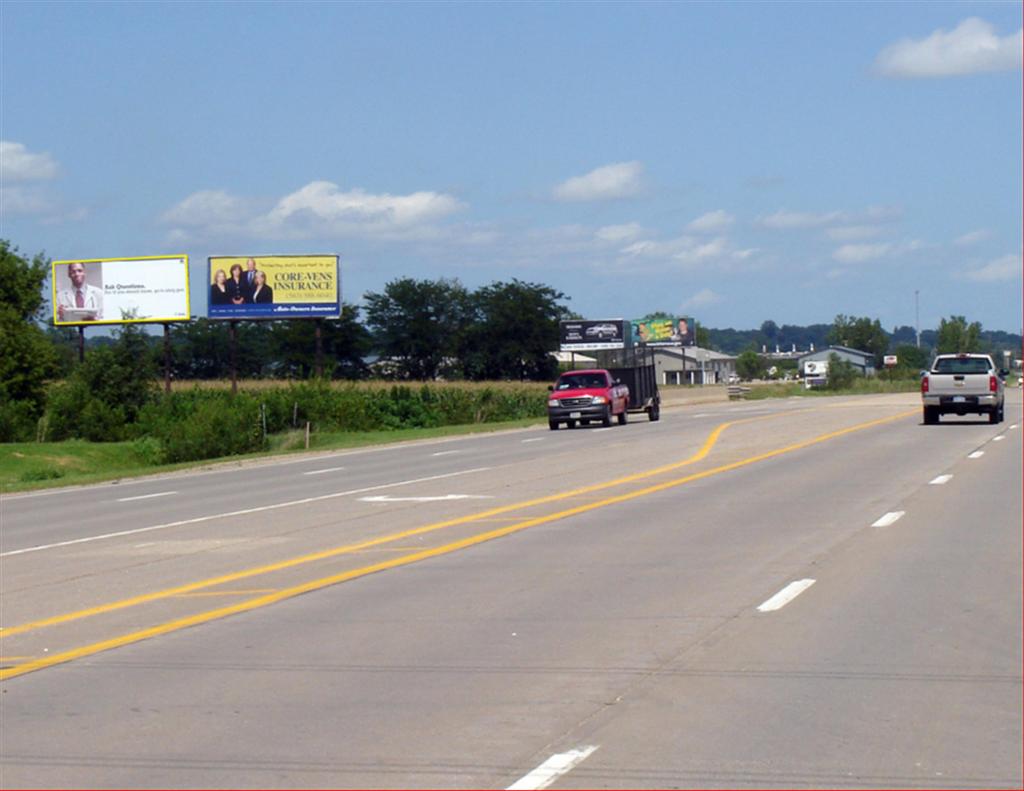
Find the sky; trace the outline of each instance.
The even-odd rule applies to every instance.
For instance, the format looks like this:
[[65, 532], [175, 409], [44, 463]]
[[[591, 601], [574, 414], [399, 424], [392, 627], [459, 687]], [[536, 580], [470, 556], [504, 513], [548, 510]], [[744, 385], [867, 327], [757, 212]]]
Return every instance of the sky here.
[[711, 327], [828, 323], [839, 313], [880, 319], [883, 326], [936, 327], [943, 316], [963, 315], [989, 329], [1021, 332], [1022, 315], [1022, 5], [1016, 2], [840, 3], [703, 2], [647, 3], [5, 2], [0, 4], [0, 238], [53, 259], [189, 254], [193, 315], [206, 313], [207, 255], [338, 253], [342, 262], [342, 299], [354, 305], [395, 278], [456, 278], [469, 288], [514, 278], [559, 289], [572, 310], [587, 318], [636, 318], [658, 311], [688, 315]]

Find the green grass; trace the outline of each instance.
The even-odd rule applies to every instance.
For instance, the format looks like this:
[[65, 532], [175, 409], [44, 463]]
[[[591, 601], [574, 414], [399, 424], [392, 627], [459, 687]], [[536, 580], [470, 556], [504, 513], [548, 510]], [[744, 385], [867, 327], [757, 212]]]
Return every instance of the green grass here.
[[919, 380], [886, 380], [875, 378], [854, 379], [853, 387], [836, 390], [832, 390], [824, 388], [806, 389], [802, 382], [786, 382], [744, 385], [750, 387], [750, 391], [744, 397], [749, 400], [772, 398], [783, 398], [795, 396], [812, 397], [917, 392], [920, 388]]
[[[271, 449], [267, 452], [228, 457], [198, 462], [158, 465], [147, 464], [137, 444], [132, 442], [94, 443], [78, 440], [54, 443], [18, 443], [0, 444], [0, 492], [5, 493], [93, 483], [178, 470], [204, 467], [213, 464], [305, 452], [303, 431], [295, 431], [271, 437]], [[543, 422], [536, 419], [522, 419], [513, 421], [432, 428], [403, 429], [388, 431], [317, 433], [311, 435], [310, 451], [337, 450], [423, 439], [491, 432], [537, 425]]]

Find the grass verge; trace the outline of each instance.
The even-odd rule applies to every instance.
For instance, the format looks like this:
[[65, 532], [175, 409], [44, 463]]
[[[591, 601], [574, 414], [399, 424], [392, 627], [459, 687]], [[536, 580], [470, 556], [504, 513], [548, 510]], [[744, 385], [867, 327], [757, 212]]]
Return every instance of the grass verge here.
[[751, 389], [744, 395], [747, 400], [774, 398], [786, 398], [795, 396], [808, 397], [839, 396], [918, 392], [920, 388], [919, 380], [898, 380], [888, 381], [875, 378], [856, 379], [852, 387], [835, 390], [820, 388], [807, 390], [801, 382], [784, 382], [743, 385]]
[[[157, 465], [147, 464], [139, 452], [139, 446], [133, 442], [96, 443], [79, 440], [50, 443], [20, 443], [0, 444], [0, 494], [100, 482], [187, 469], [194, 469], [274, 456], [306, 452], [304, 431], [293, 431], [271, 437], [271, 448], [268, 452], [233, 456], [199, 462]], [[333, 432], [311, 434], [310, 451], [338, 450], [424, 439], [492, 432], [542, 424], [537, 418], [493, 423], [363, 432]]]

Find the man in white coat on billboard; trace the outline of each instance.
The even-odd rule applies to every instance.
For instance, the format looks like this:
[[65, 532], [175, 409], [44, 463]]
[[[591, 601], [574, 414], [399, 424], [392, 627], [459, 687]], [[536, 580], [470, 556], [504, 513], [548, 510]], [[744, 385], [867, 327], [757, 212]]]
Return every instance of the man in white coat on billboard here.
[[58, 317], [59, 321], [94, 321], [102, 319], [103, 301], [103, 294], [102, 290], [85, 282], [85, 264], [76, 262], [68, 265], [67, 270], [70, 282], [70, 286], [59, 291], [57, 301]]

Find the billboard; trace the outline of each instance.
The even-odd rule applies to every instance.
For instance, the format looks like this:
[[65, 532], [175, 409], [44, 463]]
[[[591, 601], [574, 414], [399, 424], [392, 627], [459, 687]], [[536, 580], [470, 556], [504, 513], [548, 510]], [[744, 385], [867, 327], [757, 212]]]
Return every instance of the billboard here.
[[54, 325], [118, 324], [122, 323], [187, 321], [190, 317], [187, 255], [107, 259], [82, 259], [52, 262], [51, 278]]
[[636, 345], [659, 346], [695, 346], [695, 321], [691, 318], [678, 318], [651, 318], [631, 320], [632, 336], [632, 342]]
[[208, 259], [208, 273], [209, 298], [207, 314], [209, 318], [240, 319], [338, 318], [341, 312], [339, 260], [337, 255], [271, 255], [267, 256], [215, 256]]
[[611, 349], [621, 349], [626, 346], [628, 338], [627, 331], [629, 323], [622, 319], [611, 320], [564, 320], [560, 322], [560, 351], [566, 352]]

